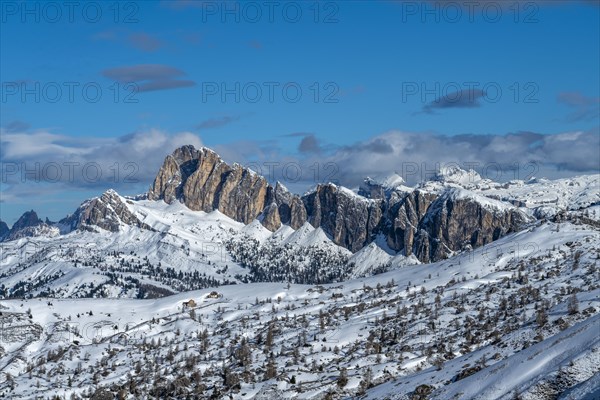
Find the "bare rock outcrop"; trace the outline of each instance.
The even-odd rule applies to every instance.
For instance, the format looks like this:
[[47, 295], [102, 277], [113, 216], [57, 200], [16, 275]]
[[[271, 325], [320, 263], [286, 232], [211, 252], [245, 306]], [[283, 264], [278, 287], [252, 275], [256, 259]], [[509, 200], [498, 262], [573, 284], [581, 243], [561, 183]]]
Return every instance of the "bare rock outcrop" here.
[[4, 228], [4, 234], [0, 234], [0, 241], [8, 241], [15, 240], [27, 237], [44, 236], [52, 237], [59, 234], [59, 230], [51, 225], [50, 221], [43, 222], [34, 210], [31, 210], [24, 213], [13, 225], [10, 230], [6, 231]]
[[281, 220], [278, 207], [276, 203], [272, 203], [266, 207], [262, 215], [261, 221], [262, 225], [271, 231], [274, 231], [281, 227]]
[[94, 226], [113, 232], [117, 232], [122, 224], [134, 226], [145, 229], [151, 230], [152, 228], [138, 219], [129, 209], [119, 196], [114, 190], [108, 190], [99, 197], [88, 200], [81, 205], [73, 214], [59, 221], [58, 225], [66, 232], [78, 229], [90, 230]]
[[419, 224], [418, 232], [414, 245], [414, 252], [419, 259], [424, 262], [430, 262], [445, 258], [450, 251], [457, 251], [468, 247], [476, 248], [496, 240], [509, 233], [519, 230], [530, 219], [524, 213], [513, 207], [486, 199], [479, 199], [474, 196], [465, 196], [463, 189], [449, 189], [431, 204], [426, 214]]
[[439, 260], [454, 252], [470, 247], [478, 247], [516, 230], [528, 221], [528, 217], [510, 204], [485, 198], [463, 196], [455, 186], [448, 186], [436, 191], [406, 188], [403, 179], [395, 174], [381, 181], [366, 179], [358, 194], [346, 188], [332, 184], [323, 184], [301, 197], [290, 192], [281, 184], [270, 185], [265, 178], [237, 164], [228, 165], [215, 152], [206, 148], [196, 149], [192, 146], [184, 146], [167, 156], [148, 193], [148, 199], [168, 202], [181, 201], [190, 209], [208, 212], [218, 210], [232, 219], [247, 224], [258, 218], [267, 229], [275, 231], [284, 223], [297, 230], [308, 221], [315, 228], [320, 227], [337, 244], [355, 252], [372, 242], [380, 235], [391, 249], [409, 256], [413, 254], [420, 260], [426, 262]]
[[272, 191], [272, 200], [278, 207], [278, 212], [280, 217], [281, 223], [290, 225], [294, 229], [298, 229], [306, 223], [307, 219], [307, 213], [301, 198], [297, 195], [293, 194], [278, 181]]
[[147, 197], [152, 200], [157, 200], [161, 199], [170, 204], [177, 200], [182, 201], [189, 209], [209, 212], [217, 209], [224, 214], [236, 220], [247, 224], [254, 220], [262, 213], [266, 205], [268, 184], [265, 178], [248, 169], [236, 164], [229, 166], [215, 152], [206, 148], [196, 149], [192, 146], [185, 146], [178, 149], [171, 155], [166, 158], [156, 177]]
[[0, 241], [8, 234], [10, 230], [8, 226], [4, 221], [0, 220]]
[[347, 248], [353, 252], [358, 251], [372, 241], [380, 226], [382, 215], [382, 208], [383, 202], [379, 200], [369, 200], [346, 189], [332, 184], [318, 185], [315, 191], [303, 197], [307, 212], [309, 222], [315, 227], [321, 227], [324, 231], [332, 236], [333, 241], [337, 244]]
[[431, 204], [438, 196], [434, 194], [415, 190], [408, 193], [395, 194], [390, 200], [386, 214], [386, 224], [384, 230], [387, 244], [391, 249], [404, 252], [406, 256], [413, 254], [413, 249], [415, 238], [419, 228], [419, 224], [423, 219], [427, 213]]

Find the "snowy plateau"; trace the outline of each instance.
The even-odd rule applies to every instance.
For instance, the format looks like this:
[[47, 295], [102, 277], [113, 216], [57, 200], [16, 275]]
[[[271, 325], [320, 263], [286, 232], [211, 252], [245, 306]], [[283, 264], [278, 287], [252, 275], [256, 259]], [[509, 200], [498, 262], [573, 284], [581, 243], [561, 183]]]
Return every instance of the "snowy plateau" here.
[[168, 157], [149, 192], [132, 198], [110, 190], [83, 203], [73, 214], [58, 222], [42, 221], [30, 210], [10, 229], [0, 222], [0, 398], [21, 399], [487, 399], [600, 399], [600, 176], [592, 175], [556, 180], [536, 179], [496, 183], [472, 171], [444, 170], [431, 180], [409, 188], [399, 175], [368, 179], [354, 191], [332, 184], [321, 185], [300, 197], [238, 165], [228, 166], [210, 150], [185, 147]]

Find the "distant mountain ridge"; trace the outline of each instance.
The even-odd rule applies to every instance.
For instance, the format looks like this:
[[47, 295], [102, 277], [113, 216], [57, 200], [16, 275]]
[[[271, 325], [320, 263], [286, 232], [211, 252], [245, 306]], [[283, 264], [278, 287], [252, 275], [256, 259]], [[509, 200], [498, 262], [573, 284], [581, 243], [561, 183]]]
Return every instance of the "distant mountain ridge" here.
[[321, 227], [332, 239], [334, 243], [356, 252], [375, 240], [378, 235], [383, 234], [388, 246], [393, 250], [416, 255], [419, 260], [426, 262], [438, 260], [445, 257], [449, 251], [460, 251], [466, 246], [477, 247], [517, 230], [530, 220], [526, 215], [515, 207], [489, 208], [478, 202], [476, 198], [444, 196], [436, 193], [426, 193], [419, 190], [407, 191], [397, 190], [402, 178], [394, 180], [395, 186], [379, 186], [371, 180], [366, 180], [360, 195], [340, 186], [329, 183], [319, 185], [312, 191], [302, 196], [291, 194], [282, 184], [270, 185], [265, 178], [238, 164], [228, 165], [212, 150], [205, 148], [197, 149], [192, 146], [183, 146], [167, 156], [147, 195], [150, 200], [163, 200], [169, 204], [179, 200], [192, 210], [210, 211], [217, 210], [237, 221], [247, 224], [258, 218], [267, 229], [274, 231], [286, 223], [296, 230], [307, 221], [315, 228]]
[[40, 235], [51, 236], [55, 236], [59, 234], [59, 230], [48, 220], [42, 221], [34, 210], [31, 210], [24, 213], [13, 225], [9, 230], [8, 227], [4, 222], [0, 221], [0, 241], [16, 240], [23, 237], [40, 236]]
[[[355, 253], [373, 243], [408, 257], [413, 255], [422, 262], [431, 262], [443, 259], [456, 252], [481, 246], [522, 228], [536, 219], [550, 217], [569, 209], [579, 209], [599, 204], [598, 177], [591, 176], [555, 181], [540, 180], [514, 181], [502, 184], [481, 177], [475, 172], [454, 168], [441, 171], [431, 180], [412, 187], [405, 186], [402, 178], [395, 174], [382, 178], [367, 178], [357, 192], [331, 183], [320, 184], [302, 196], [289, 192], [282, 183], [271, 184], [261, 175], [236, 163], [230, 166], [212, 149], [187, 145], [179, 148], [166, 157], [144, 199], [169, 203], [180, 202], [191, 210], [209, 212], [216, 210], [236, 221], [247, 225], [257, 221], [273, 233], [285, 225], [296, 230], [308, 223], [315, 228], [321, 228], [332, 242]], [[10, 231], [0, 225], [0, 240], [13, 240], [20, 237], [66, 233], [76, 230], [106, 230], [114, 233], [126, 226], [152, 230], [130, 208], [115, 191], [109, 190], [99, 197], [85, 201], [74, 213], [55, 224], [41, 221], [33, 211], [24, 214]]]
[[143, 223], [134, 215], [129, 210], [114, 190], [108, 190], [98, 198], [94, 198], [86, 201], [71, 215], [58, 222], [64, 232], [68, 232], [78, 229], [93, 230], [95, 226], [112, 232], [117, 232], [122, 223], [132, 226], [136, 226], [143, 229], [151, 229], [149, 226]]

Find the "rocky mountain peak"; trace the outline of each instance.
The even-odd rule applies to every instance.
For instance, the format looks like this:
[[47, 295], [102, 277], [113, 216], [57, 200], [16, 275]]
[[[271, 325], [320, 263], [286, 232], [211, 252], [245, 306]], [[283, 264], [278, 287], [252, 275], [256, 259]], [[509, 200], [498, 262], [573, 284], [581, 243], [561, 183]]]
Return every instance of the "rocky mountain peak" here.
[[449, 252], [458, 251], [468, 246], [479, 246], [515, 230], [527, 221], [527, 217], [511, 205], [500, 202], [504, 207], [490, 207], [491, 200], [480, 196], [459, 195], [450, 189], [466, 187], [473, 182], [483, 180], [475, 171], [465, 171], [457, 167], [441, 170], [433, 183], [435, 190], [406, 188], [402, 178], [397, 174], [381, 177], [367, 178], [357, 193], [332, 183], [320, 184], [302, 196], [291, 193], [279, 182], [272, 187], [264, 177], [238, 164], [228, 165], [211, 149], [182, 146], [166, 157], [147, 195], [149, 200], [162, 200], [170, 204], [178, 200], [192, 210], [209, 212], [216, 210], [237, 221], [248, 224], [257, 219], [269, 230], [275, 231], [284, 223], [297, 230], [308, 222], [315, 228], [321, 228], [335, 243], [355, 252], [373, 242], [378, 235], [383, 235], [390, 249], [409, 255], [414, 254], [421, 260], [433, 261], [445, 257]]
[[24, 213], [15, 223], [12, 228], [12, 230], [19, 230], [24, 228], [31, 227], [42, 224], [43, 222], [38, 216], [34, 210], [31, 210]]
[[163, 200], [170, 204], [177, 200], [183, 202], [189, 209], [208, 212], [218, 210], [229, 217], [247, 224], [257, 218], [263, 211], [268, 203], [269, 186], [265, 178], [238, 164], [228, 165], [214, 151], [204, 148], [198, 150], [191, 146], [185, 146], [176, 150], [171, 156], [167, 156], [154, 181], [148, 194], [148, 198], [152, 200]]
[[113, 232], [118, 232], [122, 224], [136, 226], [143, 229], [152, 229], [148, 225], [142, 222], [130, 211], [125, 203], [115, 190], [109, 189], [99, 197], [88, 200], [81, 205], [74, 213], [60, 221], [59, 225], [67, 232], [77, 229], [94, 230], [94, 226]]
[[[170, 203], [181, 202], [191, 210], [209, 212], [217, 210], [228, 217], [245, 224], [257, 221], [271, 231], [276, 231], [284, 224], [296, 230], [308, 224], [321, 231], [336, 244], [355, 253], [379, 239], [390, 250], [409, 256], [414, 254], [419, 260], [426, 262], [439, 260], [454, 252], [483, 245], [519, 229], [532, 219], [515, 205], [496, 197], [485, 196], [480, 188], [490, 186], [476, 172], [453, 168], [441, 170], [436, 179], [413, 188], [406, 187], [402, 178], [396, 174], [366, 179], [357, 192], [332, 183], [323, 183], [301, 196], [290, 192], [280, 181], [273, 186], [262, 176], [239, 164], [228, 165], [212, 150], [189, 145], [180, 147], [166, 157], [145, 198]], [[79, 229], [96, 231], [98, 227], [115, 233], [127, 225], [149, 230], [153, 229], [138, 218], [126, 200], [113, 190], [108, 190], [99, 197], [87, 200], [74, 213], [56, 224], [64, 234]], [[52, 224], [41, 221], [33, 210], [22, 216], [11, 230], [4, 234], [4, 240], [41, 233], [54, 234], [59, 230]]]
[[43, 236], [54, 236], [59, 234], [58, 229], [40, 219], [34, 210], [31, 210], [24, 213], [15, 223], [10, 230], [6, 231], [7, 225], [4, 223], [0, 223], [0, 240], [5, 241], [20, 239], [24, 237]]

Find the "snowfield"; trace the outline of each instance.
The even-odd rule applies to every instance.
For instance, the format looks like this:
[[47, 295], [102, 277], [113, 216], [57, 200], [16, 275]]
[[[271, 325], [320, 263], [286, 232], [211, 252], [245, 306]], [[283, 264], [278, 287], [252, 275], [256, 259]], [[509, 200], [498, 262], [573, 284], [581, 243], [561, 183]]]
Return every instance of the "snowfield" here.
[[[191, 211], [181, 204], [120, 197], [130, 211], [152, 230], [122, 224], [118, 233], [100, 229], [75, 231], [63, 235], [43, 234], [0, 243], [0, 397], [19, 399], [112, 399], [191, 398], [276, 399], [559, 399], [598, 399], [600, 395], [600, 242], [598, 178], [593, 176], [554, 181], [515, 181], [502, 185], [456, 170], [442, 172], [437, 180], [423, 185], [421, 190], [446, 190], [448, 196], [467, 196], [494, 210], [513, 206], [532, 217], [526, 228], [479, 248], [457, 253], [442, 261], [428, 264], [392, 251], [379, 239], [355, 253], [334, 244], [324, 231], [307, 223], [296, 231], [285, 225], [271, 233], [257, 221], [244, 226], [216, 211], [209, 213]], [[401, 180], [383, 179], [387, 187], [405, 189]]]
[[[341, 397], [363, 392], [370, 398], [409, 398], [423, 384], [431, 387], [430, 398], [511, 398], [517, 392], [526, 399], [541, 399], [558, 384], [554, 381], [569, 371], [569, 381], [557, 392], [593, 393], [597, 386], [583, 384], [598, 374], [600, 290], [596, 264], [599, 252], [598, 232], [583, 225], [543, 223], [478, 249], [435, 264], [409, 265], [371, 277], [355, 279], [338, 284], [304, 285], [277, 283], [249, 283], [209, 288], [148, 300], [114, 298], [5, 300], [1, 301], [3, 329], [1, 373], [4, 393], [14, 398], [90, 395], [101, 387], [120, 387], [134, 381], [140, 392], [128, 398], [156, 394], [157, 378], [145, 380], [158, 373], [167, 383], [198, 371], [202, 377], [185, 385], [190, 393], [210, 397], [215, 390], [238, 398], [320, 398], [329, 394]], [[222, 368], [234, 370], [240, 382], [224, 392]], [[546, 302], [548, 321], [541, 327], [536, 322], [536, 309]], [[576, 293], [579, 312], [570, 315], [566, 304], [571, 293]], [[250, 362], [237, 361], [243, 337]], [[338, 383], [341, 367], [347, 370], [347, 383], [342, 388]], [[195, 300], [193, 311], [183, 308], [183, 301]], [[269, 363], [274, 364], [274, 376], [266, 378]], [[575, 254], [582, 252], [574, 269]]]

